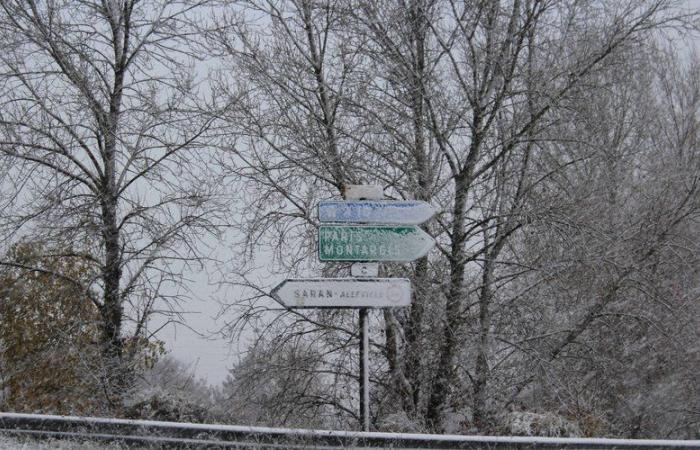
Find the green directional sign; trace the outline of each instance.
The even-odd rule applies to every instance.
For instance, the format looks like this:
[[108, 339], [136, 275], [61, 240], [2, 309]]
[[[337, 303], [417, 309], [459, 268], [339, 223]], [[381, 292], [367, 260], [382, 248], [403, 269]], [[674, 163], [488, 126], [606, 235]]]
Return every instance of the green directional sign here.
[[389, 261], [406, 262], [415, 260], [425, 255], [433, 246], [435, 242], [432, 237], [416, 226], [361, 226], [325, 225], [319, 227], [319, 259], [323, 261]]

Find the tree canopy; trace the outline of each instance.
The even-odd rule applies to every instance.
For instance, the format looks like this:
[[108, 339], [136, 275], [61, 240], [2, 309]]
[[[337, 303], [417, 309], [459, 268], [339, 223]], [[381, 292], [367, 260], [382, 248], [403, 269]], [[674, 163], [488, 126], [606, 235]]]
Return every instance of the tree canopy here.
[[[0, 262], [5, 298], [3, 346], [15, 372], [3, 372], [13, 402], [33, 408], [64, 408], [42, 366], [27, 367], [22, 334], [57, 319], [46, 336], [33, 332], [28, 343], [49, 362], [64, 341], [77, 344], [64, 354], [69, 362], [83, 341], [96, 344], [106, 400], [116, 412], [135, 378], [135, 360], [151, 366], [161, 349], [148, 319], [158, 312], [176, 319], [183, 303], [195, 296], [186, 271], [204, 269], [222, 286], [224, 335], [249, 347], [224, 387], [220, 407], [245, 405], [245, 411], [230, 419], [273, 425], [358, 427], [357, 320], [350, 310], [283, 310], [269, 295], [276, 281], [299, 276], [349, 277], [349, 264], [317, 261], [318, 201], [341, 198], [348, 184], [379, 184], [387, 199], [421, 199], [440, 211], [421, 227], [438, 242], [434, 252], [409, 264], [382, 264], [381, 276], [410, 278], [413, 288], [410, 308], [375, 310], [370, 314], [371, 425], [373, 429], [467, 433], [543, 432], [630, 437], [697, 437], [699, 358], [700, 81], [698, 57], [678, 50], [675, 41], [696, 36], [699, 14], [675, 0], [408, 0], [404, 1], [258, 0], [21, 0], [0, 0], [0, 208]], [[31, 369], [27, 381], [12, 376]]]

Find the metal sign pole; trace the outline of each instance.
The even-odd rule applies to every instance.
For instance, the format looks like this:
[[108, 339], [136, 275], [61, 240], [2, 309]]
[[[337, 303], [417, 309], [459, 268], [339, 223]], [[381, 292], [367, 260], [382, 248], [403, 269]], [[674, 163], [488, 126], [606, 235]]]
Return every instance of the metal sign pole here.
[[[359, 308], [360, 345], [360, 421], [362, 425], [362, 431], [370, 432], [369, 395], [369, 338], [368, 325], [369, 321], [368, 312], [368, 308]], [[346, 187], [344, 194], [345, 200], [380, 200], [384, 198], [383, 189], [379, 186], [355, 185]], [[351, 271], [353, 276], [357, 277], [378, 276], [378, 263], [356, 263]]]
[[368, 324], [369, 320], [368, 315], [368, 308], [359, 308], [360, 345], [360, 420], [362, 424], [362, 430], [367, 432], [370, 431], [369, 424], [369, 358], [369, 341]]

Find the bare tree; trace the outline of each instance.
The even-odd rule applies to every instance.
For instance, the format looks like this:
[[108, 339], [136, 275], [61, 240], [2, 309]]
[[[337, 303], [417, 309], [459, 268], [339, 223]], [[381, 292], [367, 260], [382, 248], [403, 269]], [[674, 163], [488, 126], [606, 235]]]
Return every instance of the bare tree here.
[[[353, 31], [365, 39], [361, 50], [371, 72], [362, 102], [354, 103], [358, 116], [363, 118], [362, 144], [368, 153], [377, 155], [386, 173], [376, 177], [386, 186], [389, 195], [400, 198], [413, 198], [432, 202], [440, 187], [438, 183], [443, 161], [439, 152], [431, 142], [427, 124], [426, 97], [435, 86], [434, 69], [441, 56], [431, 44], [429, 23], [435, 19], [439, 2], [418, 0], [403, 4], [388, 2], [356, 2], [353, 18]], [[410, 273], [413, 282], [414, 292], [410, 311], [383, 311], [385, 342], [384, 352], [391, 381], [384, 385], [388, 390], [383, 402], [379, 401], [377, 408], [395, 414], [397, 401], [413, 420], [421, 414], [422, 395], [430, 377], [425, 368], [431, 365], [429, 342], [433, 340], [425, 316], [436, 309], [430, 297], [439, 291], [439, 276], [434, 273], [427, 256], [417, 261]], [[404, 272], [400, 267], [386, 268], [391, 273], [400, 274]]]
[[[560, 267], [540, 265], [546, 251], [523, 254], [530, 232], [578, 220], [586, 199], [558, 184], [570, 182], [571, 173], [584, 177], [604, 165], [586, 164], [595, 152], [610, 143], [599, 142], [566, 112], [586, 104], [586, 96], [600, 93], [614, 82], [600, 74], [614, 75], [618, 61], [647, 48], [645, 41], [659, 28], [683, 23], [683, 17], [670, 1], [560, 2], [534, 0], [505, 2], [354, 2], [352, 15], [345, 16], [342, 4], [331, 2], [240, 2], [249, 8], [224, 24], [243, 40], [220, 33], [211, 39], [238, 79], [222, 80], [221, 98], [245, 98], [245, 108], [230, 108], [225, 118], [246, 141], [232, 156], [235, 176], [251, 188], [242, 192], [246, 205], [240, 226], [249, 258], [264, 243], [274, 254], [275, 273], [288, 275], [318, 271], [342, 275], [343, 265], [318, 266], [313, 260], [315, 221], [312, 210], [318, 198], [336, 196], [345, 182], [380, 182], [392, 198], [423, 198], [443, 208], [442, 215], [426, 228], [438, 239], [440, 251], [410, 267], [416, 293], [411, 310], [381, 315], [385, 322], [373, 332], [375, 398], [373, 408], [377, 416], [405, 411], [416, 428], [444, 430], [456, 414], [463, 428], [481, 431], [494, 430], [498, 416], [542, 375], [523, 376], [533, 358], [555, 364], [574, 343], [593, 329], [596, 304], [607, 304], [606, 289], [591, 298], [591, 308], [571, 320], [570, 329], [547, 338], [532, 334], [532, 323], [514, 320], [520, 310], [514, 305], [529, 281], [542, 286], [558, 276]], [[354, 325], [343, 313], [306, 314], [269, 312], [268, 287], [247, 277], [250, 265], [237, 268], [235, 285], [253, 293], [227, 310], [242, 313], [231, 321], [236, 332], [248, 324], [281, 340], [302, 336], [328, 351], [329, 361], [345, 361], [337, 373], [352, 378], [348, 344]], [[543, 298], [533, 309], [537, 315], [556, 307]], [[386, 265], [385, 274], [407, 273], [405, 268]], [[546, 345], [548, 350], [529, 348], [519, 340]]]
[[[406, 93], [403, 97], [394, 91], [384, 97], [396, 103], [377, 114], [379, 101], [369, 105], [368, 116], [385, 126], [386, 133], [401, 143], [401, 128], [386, 115], [400, 111], [403, 124], [423, 122], [423, 117], [416, 118], [416, 101], [426, 113], [425, 126], [430, 133], [429, 148], [441, 157], [414, 157], [424, 152], [415, 141], [405, 146], [412, 150], [395, 159], [394, 164], [434, 184], [430, 197], [449, 213], [441, 217], [438, 237], [444, 237], [443, 253], [449, 265], [446, 303], [441, 307], [440, 295], [433, 290], [427, 327], [420, 324], [425, 306], [416, 298], [405, 326], [406, 346], [401, 350], [409, 363], [406, 370], [413, 397], [408, 404], [421, 411], [420, 392], [428, 394], [421, 415], [438, 428], [444, 409], [454, 410], [462, 393], [445, 405], [451, 391], [472, 390], [468, 404], [477, 427], [488, 428], [486, 386], [491, 375], [492, 337], [495, 333], [496, 291], [526, 269], [498, 279], [497, 272], [508, 265], [513, 255], [500, 254], [509, 247], [509, 240], [524, 226], [551, 213], [543, 205], [528, 206], [527, 197], [558, 169], [550, 167], [551, 173], [534, 172], [532, 168], [544, 164], [543, 134], [553, 119], [549, 113], [558, 108], [589, 75], [608, 66], [633, 41], [636, 34], [671, 19], [666, 14], [671, 4], [651, 3], [638, 10], [631, 4], [618, 10], [619, 17], [604, 17], [573, 5], [544, 2], [478, 2], [466, 5], [448, 2], [414, 2], [405, 6], [365, 4], [359, 16], [363, 33], [374, 42], [376, 60]], [[438, 362], [414, 344], [412, 329], [434, 329], [442, 327], [443, 335], [431, 343], [440, 345]], [[466, 342], [470, 343], [460, 356], [471, 355], [473, 363], [455, 364], [458, 350]], [[419, 262], [414, 280], [420, 293], [424, 269]], [[608, 32], [592, 39], [593, 30], [604, 29]], [[466, 374], [469, 383], [452, 390]], [[420, 172], [421, 161], [436, 161]], [[617, 22], [615, 28], [606, 26], [608, 18]], [[553, 17], [566, 18], [562, 23], [551, 22]], [[414, 377], [425, 379], [422, 389]], [[430, 367], [426, 376], [419, 366]], [[389, 356], [399, 351], [386, 349]]]
[[14, 163], [10, 170], [11, 185], [20, 191], [12, 209], [0, 216], [0, 235], [4, 241], [26, 234], [48, 243], [71, 243], [75, 252], [44, 255], [48, 258], [76, 258], [95, 268], [98, 275], [87, 284], [73, 279], [99, 309], [102, 351], [107, 363], [106, 381], [111, 395], [118, 395], [124, 378], [126, 320], [129, 334], [148, 337], [147, 320], [156, 307], [171, 311], [182, 292], [180, 275], [184, 267], [201, 262], [202, 252], [196, 248], [199, 238], [216, 232], [221, 211], [214, 171], [208, 165], [210, 156], [207, 135], [212, 119], [201, 111], [201, 91], [194, 65], [197, 55], [191, 44], [197, 39], [191, 22], [210, 1], [64, 1], [48, 2], [3, 0], [0, 4], [0, 30], [4, 50], [0, 58], [0, 154]]
[[[595, 435], [606, 431], [627, 437], [654, 436], [671, 429], [672, 408], [663, 409], [658, 400], [651, 400], [656, 390], [668, 389], [665, 394], [692, 399], [698, 397], [692, 388], [676, 381], [698, 364], [685, 342], [694, 342], [692, 319], [686, 318], [692, 286], [672, 293], [668, 288], [676, 276], [683, 279], [698, 269], [690, 244], [697, 215], [695, 164], [687, 160], [683, 169], [677, 166], [678, 161], [672, 155], [682, 144], [666, 132], [668, 114], [658, 93], [658, 70], [672, 65], [655, 50], [647, 47], [617, 57], [613, 66], [598, 72], [585, 95], [572, 95], [550, 131], [562, 141], [550, 140], [545, 147], [549, 160], [562, 169], [539, 186], [532, 200], [541, 205], [560, 205], [544, 219], [529, 224], [511, 243], [512, 254], [503, 261], [502, 278], [507, 279], [510, 271], [528, 271], [503, 290], [493, 319], [501, 323], [493, 336], [491, 381], [488, 388], [491, 404], [504, 404], [509, 408], [553, 411], [576, 420], [583, 434]], [[688, 413], [680, 421], [692, 419]]]
[[223, 386], [220, 404], [234, 423], [249, 423], [259, 425], [280, 424], [286, 426], [297, 426], [321, 428], [336, 428], [344, 422], [338, 418], [337, 409], [343, 404], [332, 402], [327, 392], [329, 386], [323, 369], [326, 365], [323, 356], [314, 350], [314, 346], [298, 342], [300, 335], [295, 338], [276, 343], [260, 342], [249, 351], [239, 364], [232, 368]]
[[[368, 74], [364, 72], [355, 41], [347, 26], [347, 5], [342, 3], [251, 1], [235, 2], [227, 17], [222, 15], [217, 33], [209, 33], [210, 43], [223, 62], [216, 98], [222, 100], [236, 99], [235, 107], [220, 106], [226, 112], [218, 117], [228, 129], [236, 145], [223, 163], [231, 177], [246, 188], [239, 191], [241, 206], [238, 216], [242, 252], [225, 265], [225, 275], [238, 297], [226, 305], [226, 317], [232, 334], [247, 329], [257, 329], [264, 342], [290, 342], [288, 347], [314, 346], [326, 359], [322, 369], [327, 394], [326, 398], [299, 400], [301, 405], [316, 405], [325, 402], [336, 405], [337, 423], [347, 423], [355, 420], [354, 396], [340, 395], [357, 375], [345, 367], [355, 346], [355, 318], [346, 311], [303, 314], [282, 311], [269, 304], [268, 287], [255, 283], [256, 256], [270, 258], [269, 269], [272, 273], [289, 275], [323, 269], [315, 260], [316, 203], [318, 199], [341, 196], [345, 184], [369, 181], [365, 168], [372, 156], [366, 153], [356, 135], [358, 120], [353, 111], [351, 98], [360, 94], [356, 88]], [[264, 359], [247, 367], [246, 376], [263, 367]], [[328, 267], [327, 274], [338, 273], [343, 267]]]

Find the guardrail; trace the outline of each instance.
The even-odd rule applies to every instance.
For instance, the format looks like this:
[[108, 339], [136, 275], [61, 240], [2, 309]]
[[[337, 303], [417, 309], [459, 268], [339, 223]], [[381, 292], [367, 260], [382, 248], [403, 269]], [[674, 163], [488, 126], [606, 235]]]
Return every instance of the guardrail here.
[[271, 449], [313, 448], [318, 449], [378, 448], [387, 449], [542, 449], [550, 448], [565, 449], [662, 449], [689, 448], [700, 449], [700, 440], [689, 441], [677, 440], [642, 440], [583, 438], [565, 438], [441, 435], [294, 429], [183, 423], [86, 417], [0, 413], [0, 434], [40, 438], [71, 439], [112, 442], [153, 447]]

